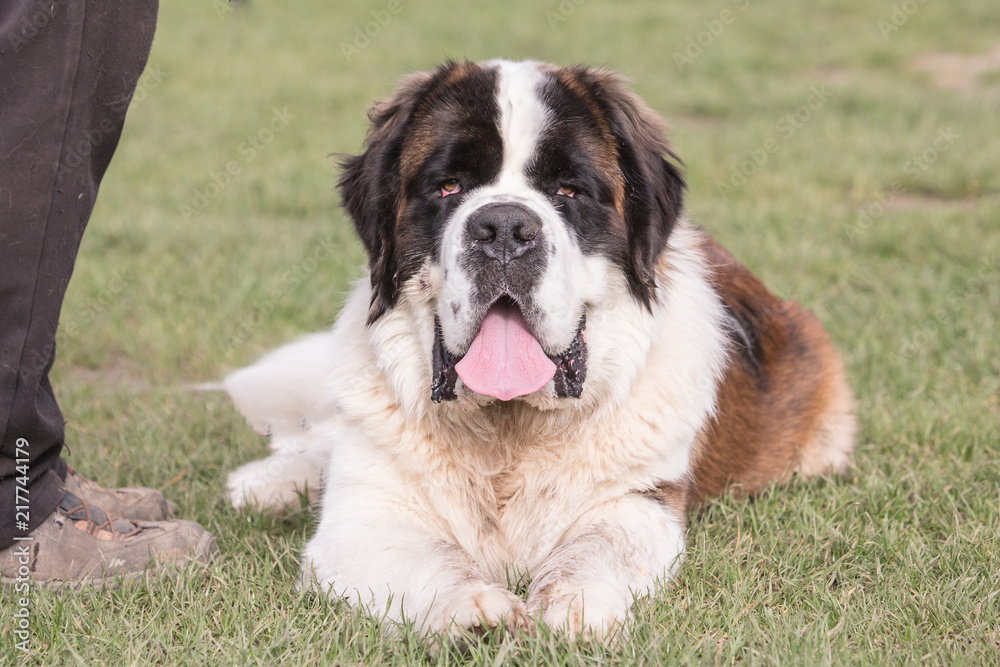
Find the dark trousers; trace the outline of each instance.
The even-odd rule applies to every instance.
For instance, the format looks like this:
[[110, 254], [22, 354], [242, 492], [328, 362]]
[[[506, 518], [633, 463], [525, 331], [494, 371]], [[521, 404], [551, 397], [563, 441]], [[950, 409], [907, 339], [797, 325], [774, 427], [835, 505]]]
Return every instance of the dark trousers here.
[[[62, 500], [66, 465], [59, 455], [64, 443], [64, 421], [47, 376], [55, 357], [56, 333], [60, 310], [84, 230], [93, 208], [99, 185], [118, 143], [127, 108], [145, 64], [154, 35], [158, 0], [1, 0], [0, 5], [0, 550], [43, 522]], [[15, 506], [29, 499], [29, 510], [19, 515]]]

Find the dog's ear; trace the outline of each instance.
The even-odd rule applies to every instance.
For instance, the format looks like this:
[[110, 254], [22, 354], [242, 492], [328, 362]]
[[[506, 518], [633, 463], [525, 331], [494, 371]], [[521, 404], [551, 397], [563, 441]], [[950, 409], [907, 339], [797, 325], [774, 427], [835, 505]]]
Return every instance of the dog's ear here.
[[672, 150], [666, 138], [665, 123], [641, 99], [627, 88], [626, 80], [617, 74], [606, 70], [591, 70], [594, 94], [604, 113], [617, 146], [619, 168], [625, 183], [624, 214], [628, 238], [629, 266], [627, 271], [630, 287], [635, 295], [648, 307], [655, 296], [656, 288], [655, 267], [675, 224], [682, 213], [685, 184], [681, 170], [683, 163]]
[[341, 164], [343, 171], [338, 184], [344, 206], [350, 215], [368, 254], [372, 288], [372, 295], [368, 319], [370, 325], [395, 304], [399, 289], [397, 250], [395, 242], [395, 228], [401, 202], [401, 188], [400, 159], [406, 130], [414, 110], [429, 88], [437, 72], [421, 72], [405, 77], [394, 94], [388, 99], [375, 103], [369, 112], [370, 127], [363, 154], [346, 157]]

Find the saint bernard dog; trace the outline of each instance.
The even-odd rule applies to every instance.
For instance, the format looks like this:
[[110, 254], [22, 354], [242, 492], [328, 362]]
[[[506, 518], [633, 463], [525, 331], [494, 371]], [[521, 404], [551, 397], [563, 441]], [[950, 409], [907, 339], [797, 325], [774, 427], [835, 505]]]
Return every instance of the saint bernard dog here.
[[746, 495], [792, 477], [836, 474], [846, 470], [854, 443], [853, 401], [841, 361], [818, 320], [797, 304], [779, 299], [726, 251], [683, 217], [683, 175], [660, 121], [615, 72], [502, 60], [480, 63], [456, 62], [406, 77], [395, 94], [374, 106], [363, 154], [345, 158], [339, 184], [343, 202], [368, 253], [370, 275], [354, 288], [332, 330], [294, 342], [228, 377], [223, 385], [255, 429], [270, 436], [272, 455], [230, 473], [227, 487], [235, 506], [278, 512], [306, 492], [322, 503], [318, 526], [302, 555], [302, 582], [389, 621], [409, 621], [423, 634], [441, 639], [470, 630], [544, 625], [569, 634], [613, 641], [627, 625], [633, 600], [675, 575], [684, 553], [685, 517], [699, 502], [729, 488]]

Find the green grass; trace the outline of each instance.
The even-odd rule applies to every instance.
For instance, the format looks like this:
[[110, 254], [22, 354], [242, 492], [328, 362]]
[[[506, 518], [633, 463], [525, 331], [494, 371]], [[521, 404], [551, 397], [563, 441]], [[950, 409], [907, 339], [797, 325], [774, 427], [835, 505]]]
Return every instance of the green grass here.
[[[221, 555], [206, 577], [189, 575], [111, 592], [34, 596], [32, 652], [17, 653], [7, 621], [0, 623], [0, 663], [160, 664], [434, 664], [420, 641], [387, 639], [369, 620], [339, 604], [294, 592], [297, 558], [316, 517], [307, 511], [279, 520], [234, 512], [224, 498], [224, 473], [266, 450], [222, 395], [185, 392], [187, 383], [217, 379], [274, 346], [331, 322], [365, 259], [332, 189], [337, 173], [329, 154], [359, 150], [369, 102], [390, 92], [399, 76], [451, 57], [476, 59], [499, 56], [615, 66], [633, 79], [636, 90], [673, 123], [676, 146], [688, 165], [690, 217], [708, 229], [781, 295], [797, 298], [819, 315], [843, 353], [859, 400], [860, 430], [855, 469], [847, 479], [777, 488], [752, 501], [719, 498], [690, 520], [689, 547], [681, 572], [657, 600], [639, 602], [633, 639], [619, 651], [543, 638], [516, 642], [495, 637], [440, 658], [441, 664], [912, 663], [993, 665], [1000, 662], [1000, 126], [1000, 89], [995, 71], [970, 90], [942, 89], [911, 63], [927, 53], [985, 54], [1000, 46], [1000, 6], [993, 0], [924, 4], [883, 40], [877, 22], [891, 19], [894, 3], [859, 0], [744, 2], [564, 2], [565, 20], [549, 24], [560, 3], [402, 1], [400, 13], [348, 63], [339, 46], [387, 3], [251, 2], [219, 17], [211, 2], [164, 2], [149, 70], [160, 73], [134, 105], [117, 156], [105, 179], [67, 297], [53, 381], [68, 421], [69, 460], [79, 471], [107, 485], [143, 484], [164, 489], [183, 517], [198, 520], [217, 535]], [[724, 199], [717, 186], [771, 136], [779, 143], [762, 166]], [[230, 160], [242, 173], [187, 222], [180, 212]], [[733, 18], [691, 63], [678, 70], [673, 56], [729, 8]], [[295, 116], [249, 161], [240, 144], [266, 126], [277, 108]], [[787, 137], [777, 124], [808, 101], [812, 86], [827, 86], [829, 98]], [[922, 168], [907, 166], [949, 128], [959, 136]], [[334, 260], [310, 261], [320, 240], [338, 247]], [[282, 277], [298, 268], [303, 278], [292, 283]]]

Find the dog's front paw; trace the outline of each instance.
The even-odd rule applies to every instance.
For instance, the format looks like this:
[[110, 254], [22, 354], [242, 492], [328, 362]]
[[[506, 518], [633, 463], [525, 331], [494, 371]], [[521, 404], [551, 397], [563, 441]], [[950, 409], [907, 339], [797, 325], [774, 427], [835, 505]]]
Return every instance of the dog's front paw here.
[[529, 595], [527, 606], [529, 616], [540, 621], [550, 628], [574, 638], [579, 637], [585, 640], [596, 640], [615, 645], [625, 638], [625, 625], [630, 615], [631, 595], [603, 582], [584, 585], [569, 580], [560, 580], [545, 585]]
[[499, 585], [483, 582], [471, 582], [440, 593], [426, 617], [421, 630], [424, 635], [433, 635], [441, 639], [458, 637], [467, 631], [483, 631], [502, 626], [509, 630], [525, 626], [527, 619], [524, 603], [513, 593]]

